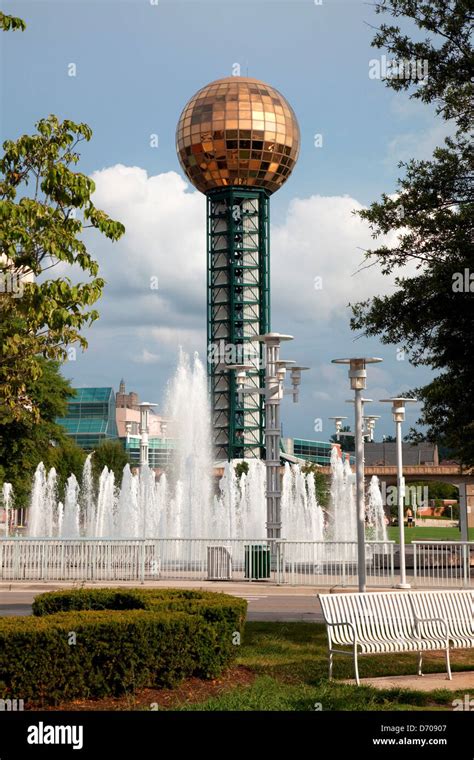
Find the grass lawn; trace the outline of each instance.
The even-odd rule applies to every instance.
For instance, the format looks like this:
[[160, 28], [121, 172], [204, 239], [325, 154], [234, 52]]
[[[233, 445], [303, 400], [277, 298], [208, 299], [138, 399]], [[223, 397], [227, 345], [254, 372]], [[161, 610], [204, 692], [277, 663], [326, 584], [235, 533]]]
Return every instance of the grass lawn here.
[[[452, 700], [465, 697], [465, 688], [457, 692], [444, 690], [425, 692], [413, 690], [379, 690], [371, 687], [340, 683], [343, 678], [353, 678], [352, 662], [350, 657], [335, 656], [334, 681], [329, 682], [327, 676], [327, 642], [324, 624], [296, 622], [290, 623], [251, 622], [246, 625], [243, 641], [238, 650], [236, 662], [219, 677], [212, 680], [193, 678], [187, 679], [174, 688], [144, 689], [120, 696], [101, 699], [81, 699], [46, 708], [52, 710], [81, 711], [85, 710], [142, 711], [154, 710], [203, 711], [325, 711], [335, 710], [354, 711], [375, 711], [452, 710]], [[360, 677], [416, 673], [417, 653], [360, 657]], [[451, 660], [454, 679], [457, 670], [474, 671], [474, 650], [459, 650], [452, 652]], [[426, 653], [424, 660], [424, 672], [445, 673], [443, 652]]]
[[[307, 711], [312, 710], [452, 710], [452, 700], [464, 694], [445, 691], [423, 692], [403, 690], [380, 690], [327, 681], [327, 650], [325, 625], [310, 623], [269, 623], [251, 622], [246, 625], [245, 639], [240, 649], [237, 664], [254, 672], [256, 678], [252, 683], [241, 685], [201, 702], [174, 705], [173, 709], [214, 711], [263, 710]], [[416, 674], [416, 654], [365, 656], [359, 659], [361, 677], [403, 674]], [[452, 652], [453, 671], [474, 669], [474, 650]], [[353, 677], [351, 658], [336, 655], [334, 673], [336, 679]], [[444, 653], [431, 653], [424, 657], [424, 672], [444, 672]]]
[[[460, 540], [460, 532], [457, 528], [445, 527], [431, 527], [417, 526], [413, 528], [405, 528], [405, 543], [410, 543], [415, 540], [431, 540], [435, 541], [452, 540]], [[398, 527], [388, 527], [388, 538], [397, 542], [399, 537], [399, 531]], [[474, 530], [472, 527], [469, 531], [469, 536], [470, 540], [474, 540]]]

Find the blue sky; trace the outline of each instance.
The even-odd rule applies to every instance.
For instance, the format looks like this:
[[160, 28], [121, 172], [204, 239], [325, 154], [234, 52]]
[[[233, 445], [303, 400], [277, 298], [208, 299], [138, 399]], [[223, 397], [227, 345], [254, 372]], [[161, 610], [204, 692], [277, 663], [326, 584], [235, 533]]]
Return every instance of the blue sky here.
[[[205, 211], [202, 197], [183, 182], [174, 147], [175, 125], [183, 106], [194, 92], [209, 81], [232, 74], [232, 65], [239, 62], [242, 74], [257, 77], [277, 87], [291, 103], [300, 123], [302, 142], [299, 164], [283, 189], [272, 197], [272, 328], [295, 335], [290, 355], [314, 368], [305, 377], [299, 406], [289, 405], [284, 412], [284, 432], [291, 436], [327, 438], [332, 432], [326, 417], [347, 412], [348, 382], [343, 369], [329, 366], [331, 357], [365, 353], [382, 356], [385, 363], [372, 372], [368, 392], [375, 399], [421, 384], [428, 378], [427, 370], [415, 370], [391, 347], [382, 347], [377, 340], [357, 339], [348, 328], [347, 301], [390, 290], [391, 284], [375, 274], [354, 275], [361, 262], [361, 248], [371, 243], [368, 229], [353, 219], [350, 209], [368, 204], [383, 192], [394, 193], [399, 160], [429, 156], [445, 131], [430, 109], [386, 88], [382, 82], [368, 77], [369, 60], [383, 53], [370, 47], [374, 26], [380, 22], [369, 3], [335, 0], [278, 2], [274, 0], [221, 0], [213, 2], [171, 0], [93, 1], [62, 0], [57, 2], [6, 2], [3, 9], [27, 20], [27, 32], [1, 36], [1, 139], [29, 132], [37, 119], [50, 113], [88, 123], [94, 131], [93, 141], [83, 149], [80, 170], [95, 175], [98, 205], [126, 223], [127, 238], [115, 247], [93, 236], [89, 241], [108, 282], [101, 308], [101, 320], [87, 333], [91, 349], [65, 365], [64, 372], [78, 385], [117, 385], [121, 376], [144, 397], [160, 402], [176, 361], [176, 346], [179, 341], [189, 351], [205, 352]], [[160, 290], [153, 303], [145, 284], [154, 273], [160, 278]], [[386, 411], [378, 432], [393, 432], [390, 418]], [[314, 277], [323, 276], [324, 293], [314, 291]], [[150, 148], [150, 134], [159, 135], [159, 148]], [[323, 134], [323, 148], [314, 147], [314, 134]], [[314, 433], [314, 419], [323, 419], [323, 432]], [[68, 76], [68, 64], [76, 64], [76, 77]], [[172, 262], [177, 261], [178, 276], [174, 278]], [[381, 413], [375, 403], [370, 411]]]

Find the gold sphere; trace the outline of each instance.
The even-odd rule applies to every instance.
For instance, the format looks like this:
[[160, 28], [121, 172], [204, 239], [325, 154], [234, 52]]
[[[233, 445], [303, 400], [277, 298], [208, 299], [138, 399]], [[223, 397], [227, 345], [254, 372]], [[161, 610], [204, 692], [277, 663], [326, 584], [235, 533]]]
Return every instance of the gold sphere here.
[[197, 189], [204, 193], [212, 189], [236, 185], [254, 188], [265, 188], [269, 194], [279, 189], [292, 172], [299, 153], [300, 135], [296, 116], [286, 99], [274, 88], [254, 78], [232, 76], [217, 80], [200, 89], [189, 101], [184, 108], [179, 119], [176, 132], [176, 149], [180, 163], [187, 177]]

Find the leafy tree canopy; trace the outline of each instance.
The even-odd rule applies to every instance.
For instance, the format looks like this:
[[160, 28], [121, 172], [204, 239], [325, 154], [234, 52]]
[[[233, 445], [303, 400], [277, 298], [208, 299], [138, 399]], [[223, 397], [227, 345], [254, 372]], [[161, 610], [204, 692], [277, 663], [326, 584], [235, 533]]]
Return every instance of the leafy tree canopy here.
[[[383, 194], [380, 200], [359, 213], [370, 225], [376, 243], [366, 254], [368, 265], [377, 265], [385, 275], [395, 274], [395, 292], [386, 296], [378, 296], [352, 305], [351, 328], [369, 336], [378, 336], [383, 343], [402, 346], [412, 364], [429, 366], [436, 372], [433, 381], [413, 391], [424, 403], [419, 424], [426, 426], [426, 437], [452, 449], [458, 459], [467, 466], [474, 466], [474, 379], [469, 352], [474, 342], [474, 235], [473, 192], [474, 154], [472, 141], [474, 60], [471, 42], [473, 20], [472, 5], [464, 0], [382, 0], [376, 4], [376, 12], [415, 23], [424, 36], [423, 41], [415, 41], [397, 25], [382, 24], [373, 41], [374, 46], [386, 49], [399, 60], [419, 58], [428, 60], [428, 78], [422, 82], [410, 75], [405, 78], [386, 78], [385, 85], [395, 90], [409, 90], [412, 97], [435, 105], [439, 115], [455, 124], [456, 132], [435, 150], [431, 160], [414, 160], [398, 164], [405, 174], [399, 179], [396, 195]], [[393, 231], [397, 234], [396, 243], [391, 245], [377, 239]], [[398, 269], [409, 263], [416, 272], [408, 277]]]
[[119, 440], [103, 441], [97, 448], [93, 454], [92, 459], [94, 476], [97, 481], [104, 467], [106, 467], [114, 472], [115, 480], [115, 484], [119, 486], [121, 485], [123, 469], [126, 464], [130, 464], [130, 460]]
[[56, 418], [66, 415], [67, 399], [73, 392], [69, 382], [60, 374], [58, 362], [38, 359], [41, 370], [37, 377], [26, 381], [25, 385], [28, 396], [39, 412], [39, 419], [24, 416], [19, 420], [0, 416], [0, 479], [13, 484], [16, 506], [27, 506], [29, 498], [34, 471], [39, 462], [43, 461], [47, 468], [54, 467], [58, 470], [60, 488], [72, 472], [80, 479], [85, 453], [66, 434], [63, 428], [55, 422]]
[[[104, 282], [98, 275], [98, 265], [88, 250], [82, 237], [83, 229], [94, 228], [111, 240], [119, 240], [125, 228], [95, 207], [91, 199], [95, 186], [89, 177], [72, 169], [79, 161], [77, 145], [90, 140], [92, 133], [88, 125], [67, 120], [62, 121], [52, 115], [36, 123], [37, 133], [4, 142], [4, 154], [0, 161], [0, 276], [2, 280], [0, 291], [0, 405], [6, 407], [14, 419], [32, 415], [38, 418], [38, 409], [25, 391], [25, 377], [38, 378], [42, 368], [39, 356], [55, 360], [66, 360], [69, 345], [77, 344], [85, 349], [87, 343], [80, 330], [97, 319], [98, 313], [92, 307], [102, 293]], [[51, 277], [51, 270], [64, 264], [77, 266], [87, 277], [85, 282], [73, 283], [69, 277]]]

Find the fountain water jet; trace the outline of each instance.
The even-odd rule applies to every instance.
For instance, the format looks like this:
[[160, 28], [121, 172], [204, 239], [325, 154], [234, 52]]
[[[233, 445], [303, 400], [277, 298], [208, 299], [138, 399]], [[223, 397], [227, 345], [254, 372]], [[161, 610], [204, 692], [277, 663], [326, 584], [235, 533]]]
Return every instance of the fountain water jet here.
[[[58, 501], [56, 472], [52, 469], [47, 476], [43, 463], [38, 466], [34, 477], [28, 523], [28, 536], [132, 538], [169, 538], [262, 539], [266, 533], [265, 464], [260, 459], [248, 460], [248, 473], [237, 477], [234, 462], [225, 462], [223, 475], [214, 494], [210, 414], [206, 370], [196, 353], [192, 360], [181, 350], [175, 376], [169, 384], [165, 414], [170, 420], [170, 434], [177, 441], [169, 471], [156, 479], [154, 471], [145, 466], [135, 475], [128, 465], [124, 468], [121, 487], [117, 489], [113, 473], [106, 468], [101, 473], [96, 494], [93, 482], [91, 454], [86, 458], [80, 486], [73, 475], [67, 481], [64, 507]], [[331, 472], [330, 503], [326, 511], [317, 502], [313, 474], [304, 474], [298, 465], [285, 464], [282, 487], [282, 536], [289, 541], [357, 541], [354, 477], [348, 460], [342, 460], [335, 446], [331, 455]], [[386, 541], [386, 532], [381, 495], [377, 479], [371, 479], [367, 510], [368, 538]]]

